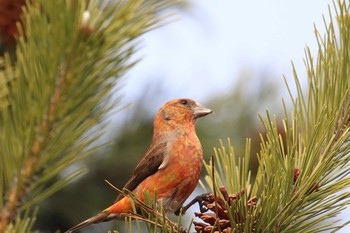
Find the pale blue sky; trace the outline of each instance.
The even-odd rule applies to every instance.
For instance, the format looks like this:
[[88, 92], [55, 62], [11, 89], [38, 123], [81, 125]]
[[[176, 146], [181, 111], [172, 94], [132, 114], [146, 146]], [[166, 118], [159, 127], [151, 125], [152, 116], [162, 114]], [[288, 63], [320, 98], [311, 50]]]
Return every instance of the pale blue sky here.
[[144, 93], [144, 88], [155, 81], [161, 80], [165, 89], [170, 90], [166, 94], [167, 100], [181, 96], [188, 96], [203, 102], [210, 95], [227, 90], [231, 87], [239, 73], [244, 69], [251, 69], [257, 71], [268, 68], [277, 78], [276, 82], [283, 84], [282, 73], [292, 80], [291, 59], [295, 63], [300, 75], [303, 74], [304, 67], [303, 62], [305, 45], [316, 48], [314, 33], [314, 22], [323, 32], [323, 12], [328, 19], [328, 5], [331, 1], [308, 0], [286, 1], [268, 0], [262, 1], [247, 1], [225, 0], [215, 1], [192, 0], [190, 8], [184, 13], [178, 13], [176, 21], [149, 33], [145, 36], [138, 56], [144, 59], [126, 75], [124, 89], [126, 101], [134, 100], [134, 93]]

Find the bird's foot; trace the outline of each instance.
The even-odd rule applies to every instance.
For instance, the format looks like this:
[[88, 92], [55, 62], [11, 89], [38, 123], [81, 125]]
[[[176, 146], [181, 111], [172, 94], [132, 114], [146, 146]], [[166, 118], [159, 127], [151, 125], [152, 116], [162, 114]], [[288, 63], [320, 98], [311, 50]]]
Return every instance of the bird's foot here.
[[206, 203], [212, 202], [213, 196], [211, 193], [204, 193], [206, 194], [202, 194], [196, 197], [189, 203], [187, 205], [180, 208], [175, 212], [175, 215], [180, 215], [180, 213], [183, 214], [193, 205], [196, 203], [198, 203], [200, 209], [200, 213], [201, 211], [203, 213], [208, 211], [208, 208], [206, 207]]

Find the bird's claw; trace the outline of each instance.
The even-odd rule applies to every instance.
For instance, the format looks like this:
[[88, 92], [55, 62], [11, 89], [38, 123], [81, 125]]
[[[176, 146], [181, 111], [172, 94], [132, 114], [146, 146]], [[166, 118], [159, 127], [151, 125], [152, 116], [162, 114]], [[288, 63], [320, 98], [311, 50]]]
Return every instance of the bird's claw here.
[[208, 208], [206, 207], [206, 203], [211, 202], [212, 202], [212, 194], [208, 193], [206, 193], [195, 197], [192, 201], [185, 206], [182, 207], [178, 209], [175, 213], [175, 215], [184, 214], [190, 207], [196, 203], [198, 203], [200, 211], [201, 212], [203, 213], [208, 211]]

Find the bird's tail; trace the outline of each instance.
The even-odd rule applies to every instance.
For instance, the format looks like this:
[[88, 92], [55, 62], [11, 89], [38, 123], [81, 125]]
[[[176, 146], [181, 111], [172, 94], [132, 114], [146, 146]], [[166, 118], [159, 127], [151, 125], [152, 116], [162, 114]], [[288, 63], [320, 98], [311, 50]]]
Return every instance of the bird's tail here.
[[112, 219], [118, 218], [122, 217], [123, 213], [128, 213], [132, 211], [132, 207], [130, 199], [128, 197], [122, 199], [111, 206], [107, 208], [98, 214], [82, 222], [66, 231], [65, 233], [75, 233], [84, 228], [90, 225], [101, 222], [108, 221]]
[[88, 226], [93, 224], [110, 220], [112, 217], [113, 219], [113, 215], [112, 215], [106, 211], [103, 211], [98, 214], [80, 223], [66, 231], [65, 233], [75, 233], [84, 228]]

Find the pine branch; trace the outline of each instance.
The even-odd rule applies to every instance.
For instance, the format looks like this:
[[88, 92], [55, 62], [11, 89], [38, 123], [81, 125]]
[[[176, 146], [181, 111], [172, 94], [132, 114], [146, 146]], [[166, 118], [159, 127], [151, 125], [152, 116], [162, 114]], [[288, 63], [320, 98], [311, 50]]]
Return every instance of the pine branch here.
[[0, 214], [1, 218], [0, 231], [7, 225], [9, 221], [13, 221], [17, 214], [17, 210], [19, 203], [23, 203], [23, 200], [26, 196], [31, 191], [31, 187], [35, 181], [35, 178], [33, 181], [33, 175], [39, 175], [43, 170], [35, 170], [35, 166], [38, 162], [39, 157], [42, 150], [42, 146], [46, 143], [46, 140], [50, 140], [50, 136], [48, 135], [52, 130], [52, 122], [55, 122], [56, 110], [58, 102], [60, 102], [61, 94], [61, 87], [64, 82], [65, 78], [65, 74], [64, 68], [60, 67], [59, 77], [57, 79], [57, 83], [55, 86], [54, 93], [52, 96], [52, 100], [50, 101], [48, 113], [43, 116], [36, 137], [29, 152], [29, 155], [21, 172], [22, 173], [18, 180], [12, 184], [12, 187], [10, 187], [9, 198], [7, 202], [2, 209]]
[[[314, 59], [309, 49], [306, 49], [306, 71], [308, 78], [308, 93], [304, 93], [296, 71], [293, 66], [295, 82], [297, 89], [297, 99], [292, 94], [287, 84], [293, 104], [293, 113], [289, 115], [284, 102], [285, 117], [280, 124], [267, 110], [266, 117], [260, 117], [267, 132], [265, 136], [261, 136], [261, 149], [258, 155], [259, 167], [252, 190], [249, 172], [244, 169], [248, 166], [249, 156], [249, 150], [241, 157], [236, 157], [230, 143], [227, 150], [223, 144], [214, 151], [217, 163], [215, 175], [210, 175], [210, 164], [205, 165], [208, 175], [205, 179], [208, 186], [212, 188], [214, 177], [216, 184], [214, 190], [223, 186], [227, 188], [229, 194], [219, 193], [218, 197], [221, 201], [224, 214], [213, 213], [197, 215], [201, 217], [214, 214], [210, 221], [199, 229], [209, 228], [213, 222], [229, 220], [225, 230], [236, 232], [323, 232], [331, 230], [335, 231], [347, 224], [340, 224], [336, 217], [340, 213], [350, 204], [350, 193], [344, 190], [349, 187], [350, 161], [350, 129], [349, 125], [350, 111], [349, 97], [350, 85], [350, 35], [350, 6], [348, 2], [339, 0], [334, 6], [336, 14], [336, 22], [325, 23], [327, 31], [324, 37], [315, 29], [315, 33], [319, 47], [317, 59]], [[243, 192], [238, 199], [226, 198], [239, 192], [242, 188]], [[212, 210], [211, 205], [207, 204], [208, 208]]]
[[[137, 62], [129, 61], [137, 46], [136, 38], [155, 27], [160, 19], [155, 13], [168, 6], [168, 2], [146, 1], [91, 1], [51, 1], [39, 0], [27, 2], [17, 40], [16, 61], [12, 66], [9, 56], [5, 56], [3, 68], [0, 72], [0, 96], [6, 96], [9, 103], [0, 109], [0, 152], [2, 172], [0, 187], [2, 193], [0, 205], [0, 232], [5, 232], [15, 220], [21, 218], [23, 211], [27, 210], [68, 183], [85, 169], [66, 170], [70, 165], [86, 156], [99, 145], [93, 145], [103, 132], [88, 133], [98, 124], [102, 131], [105, 126], [102, 122], [104, 115], [117, 103], [112, 101], [111, 89], [117, 84], [117, 79]], [[59, 173], [62, 177], [58, 181], [49, 183]], [[27, 232], [33, 224], [27, 224]], [[7, 85], [10, 79], [12, 85]]]

